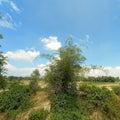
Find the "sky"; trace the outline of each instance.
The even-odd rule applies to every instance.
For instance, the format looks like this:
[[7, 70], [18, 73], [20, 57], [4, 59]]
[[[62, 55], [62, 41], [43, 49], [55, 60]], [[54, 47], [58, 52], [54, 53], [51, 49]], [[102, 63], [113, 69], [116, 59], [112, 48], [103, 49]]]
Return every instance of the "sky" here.
[[[44, 72], [44, 68], [49, 64], [49, 61], [40, 55], [48, 53], [54, 54], [59, 48], [63, 46], [66, 40], [70, 37], [72, 37], [74, 43], [80, 46], [83, 51], [83, 55], [86, 57], [86, 61], [82, 64], [87, 66], [92, 65], [104, 66], [109, 72], [103, 74], [116, 76], [120, 76], [120, 46], [119, 48], [120, 42], [120, 0], [33, 0], [0, 0], [0, 11], [2, 14], [2, 19], [0, 19], [0, 31], [3, 35], [4, 39], [0, 41], [1, 46], [0, 50], [3, 51], [4, 55], [8, 57], [6, 68], [8, 68], [7, 75], [24, 76], [28, 76], [35, 68], [39, 69], [41, 73]], [[95, 74], [96, 75], [101, 73], [99, 71], [90, 73], [91, 75]]]

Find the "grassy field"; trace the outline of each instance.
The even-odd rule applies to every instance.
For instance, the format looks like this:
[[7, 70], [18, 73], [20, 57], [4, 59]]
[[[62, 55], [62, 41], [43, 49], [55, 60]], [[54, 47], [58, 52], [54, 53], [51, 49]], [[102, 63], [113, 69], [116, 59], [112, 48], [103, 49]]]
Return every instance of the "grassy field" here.
[[[85, 84], [83, 83], [93, 85], [100, 87], [105, 87], [109, 89], [109, 90], [113, 89], [111, 88], [115, 86], [120, 86], [120, 82], [87, 82], [79, 81], [81, 82], [77, 82], [77, 86], [78, 88], [80, 84]], [[39, 81], [39, 85], [42, 89], [43, 88], [47, 87], [47, 83], [46, 82], [42, 80], [43, 81]], [[21, 83], [25, 85], [28, 85], [30, 81], [31, 80], [21, 80]]]
[[[41, 108], [43, 108], [49, 111], [50, 111], [51, 105], [50, 98], [49, 100], [50, 95], [44, 88], [48, 87], [47, 86], [47, 83], [44, 81], [39, 81], [39, 85], [41, 89], [36, 94], [32, 95], [30, 99], [31, 99], [32, 102], [33, 100], [34, 105], [33, 103], [32, 109], [31, 107], [28, 111], [24, 112], [21, 113], [17, 115], [15, 120], [27, 120], [29, 115], [33, 110], [37, 110]], [[84, 82], [80, 81], [82, 82], [77, 82], [77, 87], [79, 87], [79, 85], [84, 84], [94, 85], [99, 87], [102, 88], [100, 87], [105, 87], [109, 89], [110, 90], [112, 90], [112, 87], [115, 86], [120, 86], [120, 82]], [[92, 118], [93, 116], [94, 120], [101, 120], [103, 119], [99, 117], [103, 116], [99, 114], [103, 114], [101, 112], [97, 111], [98, 112], [94, 111], [93, 110]], [[0, 113], [0, 120], [8, 120], [7, 117], [6, 113]], [[20, 83], [22, 83], [24, 85], [28, 85], [30, 81], [31, 80], [21, 80]]]

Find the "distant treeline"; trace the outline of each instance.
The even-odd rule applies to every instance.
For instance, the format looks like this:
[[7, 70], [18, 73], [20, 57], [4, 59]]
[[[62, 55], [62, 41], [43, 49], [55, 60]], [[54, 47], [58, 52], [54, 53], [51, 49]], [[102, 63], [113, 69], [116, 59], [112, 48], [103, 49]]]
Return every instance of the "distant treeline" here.
[[102, 77], [85, 77], [81, 78], [81, 81], [92, 82], [116, 82], [120, 81], [120, 78], [118, 77], [104, 76], [100, 76]]
[[6, 78], [11, 81], [12, 80], [30, 80], [32, 78], [30, 77], [24, 77], [12, 76], [7, 76]]

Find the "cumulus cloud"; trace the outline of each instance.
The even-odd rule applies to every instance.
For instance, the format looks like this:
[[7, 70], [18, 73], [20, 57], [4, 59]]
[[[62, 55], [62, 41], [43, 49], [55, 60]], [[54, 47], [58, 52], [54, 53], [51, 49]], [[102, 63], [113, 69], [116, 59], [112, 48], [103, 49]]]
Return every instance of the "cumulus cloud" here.
[[7, 55], [8, 59], [17, 60], [21, 60], [29, 62], [31, 62], [37, 57], [40, 55], [40, 52], [35, 50], [31, 50], [27, 51], [20, 49], [21, 50], [13, 51], [9, 51], [6, 53], [5, 54], [6, 57]]
[[44, 45], [47, 49], [52, 50], [57, 50], [61, 47], [61, 43], [59, 42], [57, 37], [55, 36], [50, 36], [47, 38], [43, 38], [42, 37], [41, 42], [45, 44]]
[[90, 76], [97, 76], [95, 77], [100, 76], [107, 76], [120, 77], [120, 66], [113, 67], [107, 66], [108, 67], [103, 67], [103, 69], [90, 69], [90, 71], [85, 75]]
[[13, 1], [9, 0], [0, 0], [0, 5], [5, 2], [6, 3], [8, 3], [13, 10], [18, 13], [22, 11], [18, 8], [18, 7]]

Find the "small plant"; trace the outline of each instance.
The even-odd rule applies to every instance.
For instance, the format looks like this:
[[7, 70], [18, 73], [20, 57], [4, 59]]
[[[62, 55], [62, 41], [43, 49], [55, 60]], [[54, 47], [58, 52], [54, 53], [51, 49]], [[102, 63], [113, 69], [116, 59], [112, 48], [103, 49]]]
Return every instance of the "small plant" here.
[[46, 120], [48, 113], [49, 112], [43, 109], [38, 109], [40, 110], [36, 110], [31, 113], [30, 112], [29, 119], [27, 120]]

